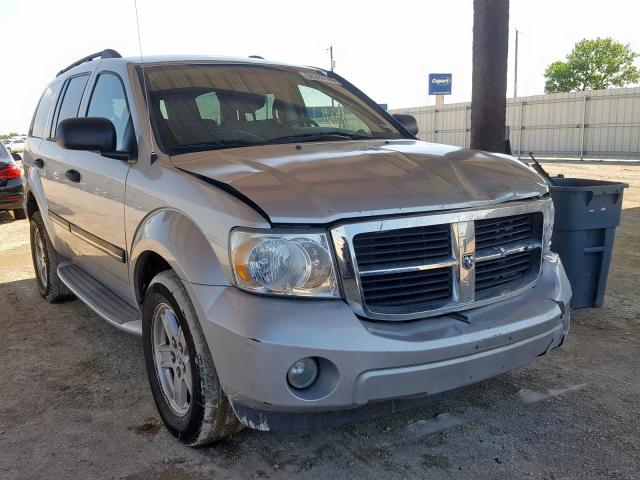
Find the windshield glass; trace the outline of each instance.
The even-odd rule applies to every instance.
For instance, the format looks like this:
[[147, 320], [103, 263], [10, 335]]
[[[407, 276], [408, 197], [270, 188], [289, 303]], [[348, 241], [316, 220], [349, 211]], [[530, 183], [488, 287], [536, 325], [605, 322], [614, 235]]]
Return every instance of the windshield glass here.
[[144, 67], [154, 129], [163, 150], [171, 155], [194, 151], [280, 143], [295, 143], [315, 141], [341, 141], [357, 139], [390, 139], [403, 138], [402, 134], [381, 115], [335, 79], [313, 69], [273, 66], [233, 65], [168, 65]]

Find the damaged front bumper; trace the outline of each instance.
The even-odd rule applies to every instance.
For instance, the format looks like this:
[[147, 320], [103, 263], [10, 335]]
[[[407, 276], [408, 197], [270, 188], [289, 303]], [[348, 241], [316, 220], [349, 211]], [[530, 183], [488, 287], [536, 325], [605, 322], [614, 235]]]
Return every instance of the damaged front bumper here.
[[[541, 275], [536, 285], [516, 297], [490, 305], [453, 314], [406, 322], [372, 322], [358, 318], [344, 302], [272, 298], [248, 294], [231, 287], [217, 287], [187, 284], [200, 318], [221, 383], [242, 423], [250, 427], [264, 430], [301, 429], [340, 424], [382, 415], [414, 406], [417, 398], [441, 393], [472, 384], [528, 364], [537, 357], [562, 344], [569, 330], [571, 289], [560, 261], [555, 255], [547, 255], [543, 263]], [[292, 364], [305, 356], [318, 360], [319, 371], [316, 383], [304, 390], [296, 390], [287, 385], [286, 374]]]

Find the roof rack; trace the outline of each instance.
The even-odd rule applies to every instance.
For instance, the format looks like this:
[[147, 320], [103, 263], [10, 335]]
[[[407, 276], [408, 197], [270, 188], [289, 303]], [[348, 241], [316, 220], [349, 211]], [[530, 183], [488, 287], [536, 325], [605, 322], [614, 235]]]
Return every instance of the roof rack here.
[[56, 76], [57, 77], [61, 75], [67, 71], [73, 68], [86, 62], [91, 61], [97, 58], [105, 59], [108, 58], [122, 58], [122, 55], [116, 51], [112, 49], [105, 49], [105, 50], [86, 56], [71, 64], [57, 73]]

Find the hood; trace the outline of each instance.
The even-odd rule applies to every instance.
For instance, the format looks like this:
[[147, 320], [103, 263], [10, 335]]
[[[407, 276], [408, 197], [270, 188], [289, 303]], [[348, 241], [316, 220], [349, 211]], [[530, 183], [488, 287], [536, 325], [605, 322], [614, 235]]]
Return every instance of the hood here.
[[181, 170], [222, 183], [246, 197], [268, 215], [271, 223], [330, 223], [341, 219], [481, 206], [540, 196], [549, 190], [540, 176], [515, 159], [462, 148], [411, 140], [369, 141], [326, 142], [261, 146], [192, 153], [171, 157], [172, 163]]

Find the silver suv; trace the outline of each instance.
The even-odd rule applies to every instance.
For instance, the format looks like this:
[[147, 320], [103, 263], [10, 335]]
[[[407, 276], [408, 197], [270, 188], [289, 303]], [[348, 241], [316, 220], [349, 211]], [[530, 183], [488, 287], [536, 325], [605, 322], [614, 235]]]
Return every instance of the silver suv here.
[[114, 327], [142, 336], [150, 388], [167, 429], [190, 446], [219, 440], [246, 426], [261, 430], [302, 429], [364, 419], [413, 406], [424, 397], [481, 381], [525, 364], [563, 343], [569, 329], [570, 288], [558, 256], [549, 250], [554, 211], [544, 179], [511, 157], [419, 141], [414, 117], [389, 114], [339, 75], [319, 69], [251, 59], [194, 57], [122, 58], [117, 52], [107, 50], [85, 58], [59, 73], [44, 91], [30, 126], [24, 161], [26, 170], [25, 207], [30, 220], [33, 260], [40, 294], [51, 303], [76, 296]]

